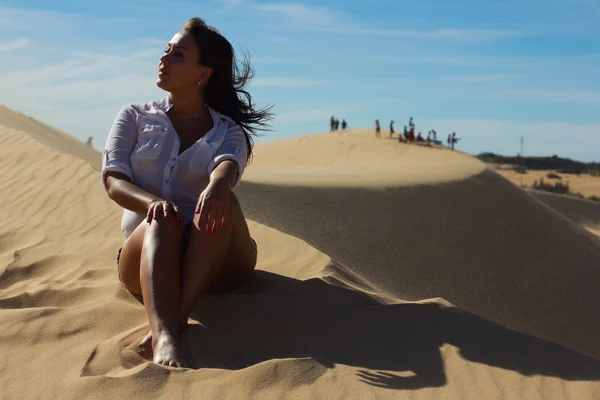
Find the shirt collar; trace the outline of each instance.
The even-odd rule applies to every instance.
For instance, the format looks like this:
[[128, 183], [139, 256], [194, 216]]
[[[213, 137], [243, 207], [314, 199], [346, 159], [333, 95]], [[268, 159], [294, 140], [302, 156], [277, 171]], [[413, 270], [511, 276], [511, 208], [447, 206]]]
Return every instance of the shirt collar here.
[[169, 96], [167, 95], [157, 102], [156, 102], [158, 106], [161, 110], [162, 111], [166, 113], [167, 112], [171, 109], [173, 105], [170, 100]]
[[[235, 121], [227, 115], [223, 114], [209, 106], [206, 106], [212, 118], [215, 125], [218, 123], [219, 119], [222, 119], [230, 122], [231, 123], [235, 124]], [[174, 106], [170, 100], [170, 97], [167, 95], [157, 102], [157, 104], [162, 111], [166, 113]]]

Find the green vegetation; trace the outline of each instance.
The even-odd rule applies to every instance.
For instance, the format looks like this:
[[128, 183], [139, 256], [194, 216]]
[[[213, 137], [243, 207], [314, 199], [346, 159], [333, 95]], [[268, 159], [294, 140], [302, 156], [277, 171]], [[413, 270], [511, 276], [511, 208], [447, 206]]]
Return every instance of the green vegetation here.
[[583, 168], [573, 166], [573, 167], [558, 168], [558, 172], [566, 174], [570, 174], [579, 175], [582, 173], [586, 172], [587, 171]]
[[518, 165], [514, 165], [513, 168], [514, 171], [520, 174], [527, 174], [527, 169], [524, 167]]
[[563, 178], [559, 175], [553, 172], [551, 172], [547, 174], [547, 178], [550, 179], [561, 179]]
[[[557, 181], [553, 183], [545, 182], [543, 178], [535, 181], [531, 188], [532, 189], [555, 193], [568, 195], [582, 199], [586, 199], [584, 195], [580, 193], [570, 191], [569, 184], [568, 182], [564, 183], [560, 181]], [[593, 195], [588, 197], [587, 200], [595, 201], [600, 203], [600, 197]]]
[[570, 193], [569, 183], [558, 182], [550, 183], [545, 182], [543, 178], [535, 181], [531, 188], [537, 190], [541, 190], [554, 193], [566, 194], [570, 194], [574, 195], [574, 193]]
[[556, 156], [544, 157], [512, 157], [499, 155], [492, 153], [481, 153], [475, 157], [485, 162], [500, 164], [508, 164], [525, 168], [527, 170], [556, 170], [561, 173], [572, 174], [590, 173], [594, 176], [600, 176], [600, 163], [586, 163]]
[[[520, 174], [527, 174], [529, 170], [553, 170], [558, 172], [550, 172], [546, 175], [546, 179], [555, 180], [554, 182], [547, 182], [542, 178], [534, 182], [530, 187], [531, 189], [567, 195], [583, 199], [586, 199], [582, 193], [571, 192], [568, 181], [563, 183], [562, 178], [558, 173], [569, 174], [588, 174], [594, 177], [600, 177], [600, 163], [597, 162], [587, 163], [559, 157], [555, 155], [548, 157], [522, 157], [518, 156], [514, 157], [504, 156], [492, 153], [482, 153], [475, 156], [482, 161], [487, 163], [511, 165], [513, 170]], [[600, 197], [594, 195], [587, 197], [588, 200], [600, 202]], [[523, 184], [523, 178], [521, 178], [521, 187], [527, 188], [527, 185]]]

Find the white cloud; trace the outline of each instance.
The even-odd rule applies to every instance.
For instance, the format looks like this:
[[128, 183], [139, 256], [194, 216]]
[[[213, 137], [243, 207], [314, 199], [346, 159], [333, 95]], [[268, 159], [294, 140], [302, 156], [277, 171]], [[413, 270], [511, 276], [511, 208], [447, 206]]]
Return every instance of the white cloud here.
[[[31, 84], [39, 87], [62, 81], [72, 81], [88, 77], [94, 77], [94, 74], [108, 75], [125, 74], [147, 69], [149, 65], [149, 57], [156, 56], [155, 51], [147, 50], [138, 52], [128, 56], [111, 54], [101, 54], [79, 53], [73, 55], [65, 61], [40, 65], [27, 69], [16, 69], [0, 77], [0, 86], [5, 87], [11, 87], [16, 88]], [[159, 63], [157, 57], [155, 65]]]
[[374, 98], [372, 99], [362, 99], [359, 101], [351, 101], [340, 103], [329, 103], [320, 107], [293, 110], [277, 113], [273, 122], [274, 126], [280, 125], [281, 126], [302, 123], [321, 121], [327, 122], [332, 115], [334, 115], [339, 118], [343, 118], [345, 115], [347, 120], [353, 111], [377, 108], [387, 104], [393, 104], [397, 106], [403, 106], [408, 102], [404, 99], [392, 98]]
[[425, 132], [433, 127], [438, 133], [438, 138], [445, 140], [448, 132], [456, 132], [461, 139], [459, 143], [459, 148], [473, 154], [488, 151], [510, 155], [516, 155], [520, 148], [520, 137], [524, 138], [524, 152], [526, 156], [549, 156], [555, 154], [566, 157], [588, 161], [600, 160], [597, 150], [600, 146], [600, 123], [580, 124], [560, 122], [528, 122], [506, 121], [479, 119], [445, 119], [439, 120], [416, 121], [417, 126], [423, 126], [419, 130]]
[[20, 49], [25, 47], [29, 44], [29, 40], [25, 38], [19, 38], [21, 39], [16, 39], [12, 41], [4, 43], [0, 43], [0, 52], [6, 52], [8, 51]]
[[600, 103], [600, 93], [591, 91], [580, 91], [576, 90], [570, 91], [566, 91], [559, 89], [548, 89], [544, 90], [530, 89], [516, 89], [506, 88], [490, 90], [488, 89], [479, 89], [478, 91], [474, 85], [471, 90], [457, 92], [452, 95], [456, 99], [468, 99], [500, 101], [528, 101], [539, 104], [542, 103], [550, 103], [593, 104]]
[[154, 51], [141, 51], [132, 55], [93, 53], [66, 54], [64, 60], [51, 63], [38, 62], [35, 66], [24, 69], [14, 69], [0, 76], [0, 103], [31, 116], [67, 132], [83, 140], [94, 135], [96, 146], [102, 145], [105, 140], [109, 127], [117, 112], [124, 105], [130, 103], [140, 103], [163, 96], [164, 92], [156, 87], [156, 69], [158, 61], [152, 59], [156, 56]]
[[284, 37], [270, 37], [266, 39], [268, 42], [277, 44], [281, 45], [290, 46], [295, 44], [295, 41], [290, 38]]
[[17, 31], [24, 32], [38, 32], [52, 29], [49, 27], [59, 27], [78, 22], [75, 16], [63, 12], [42, 10], [23, 9], [0, 7], [0, 31], [4, 31], [13, 32]]
[[299, 24], [324, 25], [336, 24], [340, 22], [340, 16], [332, 10], [321, 7], [312, 7], [297, 3], [283, 3], [279, 4], [259, 4], [254, 6], [254, 9], [280, 17]]
[[514, 31], [486, 29], [437, 29], [439, 30], [417, 32], [415, 31], [410, 32], [409, 34], [413, 34], [419, 37], [446, 38], [455, 38], [459, 39], [466, 38], [471, 39], [480, 37], [489, 38], [497, 38], [519, 36], [521, 33]]
[[252, 63], [271, 65], [308, 65], [313, 63], [306, 59], [293, 58], [271, 57], [263, 57], [257, 56], [259, 57], [252, 57], [251, 60]]
[[515, 77], [515, 75], [501, 74], [491, 74], [489, 75], [480, 75], [468, 76], [460, 78], [459, 77], [459, 81], [466, 83], [485, 83], [494, 81], [503, 80], [509, 78]]
[[250, 83], [251, 86], [260, 87], [307, 87], [324, 86], [333, 84], [334, 82], [326, 80], [318, 80], [302, 78], [290, 77], [273, 77], [269, 78], [259, 78], [253, 79]]
[[328, 106], [312, 109], [307, 109], [285, 112], [277, 114], [273, 124], [276, 125], [285, 125], [302, 123], [320, 121], [327, 121], [330, 116], [334, 114], [338, 114], [347, 109], [347, 107], [339, 106]]
[[225, 0], [229, 9], [234, 8], [241, 4], [244, 0]]
[[166, 40], [162, 39], [154, 38], [144, 38], [146, 39], [142, 39], [141, 42], [147, 45], [154, 46], [161, 46], [166, 47], [166, 45], [170, 39], [170, 38]]
[[324, 26], [308, 26], [306, 29], [340, 34], [357, 35], [386, 36], [392, 36], [410, 38], [433, 39], [455, 39], [475, 41], [481, 41], [498, 38], [521, 36], [521, 33], [514, 31], [490, 30], [468, 29], [457, 29], [421, 30], [406, 30], [384, 29], [363, 28], [349, 24], [346, 26], [330, 27]]
[[455, 29], [413, 30], [383, 29], [370, 27], [356, 21], [351, 21], [342, 13], [328, 8], [309, 6], [298, 3], [283, 3], [279, 4], [255, 4], [254, 9], [266, 14], [276, 16], [278, 20], [286, 25], [280, 25], [287, 29], [297, 29], [341, 34], [352, 35], [393, 36], [411, 38], [436, 39], [455, 39], [477, 41], [481, 41], [498, 38], [520, 36], [520, 32], [489, 29]]
[[600, 103], [600, 93], [588, 91], [568, 91], [546, 90], [522, 90], [503, 90], [498, 92], [497, 94], [500, 98], [506, 96], [521, 100], [528, 100], [552, 102], [579, 103]]

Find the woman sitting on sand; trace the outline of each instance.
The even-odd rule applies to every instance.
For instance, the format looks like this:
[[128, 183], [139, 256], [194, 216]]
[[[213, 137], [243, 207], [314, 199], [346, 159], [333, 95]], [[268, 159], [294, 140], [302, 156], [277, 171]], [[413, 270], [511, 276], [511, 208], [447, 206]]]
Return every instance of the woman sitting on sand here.
[[128, 105], [121, 109], [111, 128], [103, 156], [102, 181], [110, 198], [124, 208], [121, 226], [125, 241], [117, 259], [119, 279], [131, 293], [142, 296], [151, 329], [139, 344], [139, 351], [153, 351], [153, 362], [173, 366], [183, 366], [187, 363], [178, 339], [180, 332], [186, 327], [190, 311], [203, 291], [225, 291], [240, 285], [252, 275], [257, 259], [256, 243], [251, 237], [238, 200], [231, 190], [239, 182], [252, 152], [252, 135], [258, 129], [263, 129], [271, 116], [268, 109], [255, 110], [251, 96], [243, 88], [252, 75], [246, 58], [242, 71], [238, 71], [232, 45], [215, 29], [208, 26], [200, 18], [192, 18], [171, 40], [159, 61], [157, 86], [170, 94], [162, 99], [139, 105]]

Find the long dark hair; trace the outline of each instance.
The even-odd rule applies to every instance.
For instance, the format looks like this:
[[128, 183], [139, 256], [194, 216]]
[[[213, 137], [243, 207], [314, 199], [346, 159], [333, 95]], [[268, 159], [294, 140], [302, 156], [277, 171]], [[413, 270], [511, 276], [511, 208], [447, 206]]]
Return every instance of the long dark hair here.
[[200, 18], [192, 18], [184, 25], [182, 32], [189, 33], [193, 38], [200, 51], [200, 58], [198, 62], [202, 65], [212, 68], [213, 72], [206, 87], [205, 98], [207, 105], [233, 119], [242, 129], [245, 135], [248, 146], [248, 162], [251, 160], [253, 144], [252, 136], [258, 136], [257, 131], [269, 129], [268, 121], [272, 119], [271, 106], [257, 110], [250, 94], [244, 88], [250, 79], [254, 76], [254, 72], [251, 68], [248, 54], [244, 52], [244, 57], [238, 66], [233, 47], [227, 39], [219, 33], [217, 29], [208, 25]]

